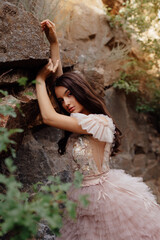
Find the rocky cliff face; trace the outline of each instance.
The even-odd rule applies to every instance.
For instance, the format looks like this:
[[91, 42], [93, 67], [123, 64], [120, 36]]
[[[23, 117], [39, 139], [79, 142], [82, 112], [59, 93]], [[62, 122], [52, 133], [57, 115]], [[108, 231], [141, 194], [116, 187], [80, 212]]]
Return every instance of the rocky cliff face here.
[[[121, 30], [112, 30], [109, 26], [105, 14], [102, 9], [102, 1], [92, 1], [92, 5], [87, 4], [83, 1], [79, 3], [75, 1], [68, 1], [67, 7], [62, 10], [61, 16], [68, 16], [67, 24], [64, 25], [63, 31], [59, 29], [62, 62], [65, 70], [77, 70], [83, 72], [87, 79], [97, 91], [99, 93], [104, 96], [108, 108], [115, 121], [123, 133], [122, 146], [122, 152], [111, 160], [111, 166], [117, 168], [122, 168], [132, 175], [141, 176], [152, 186], [156, 194], [160, 183], [160, 146], [160, 141], [158, 132], [152, 125], [149, 116], [136, 113], [134, 109], [134, 96], [126, 96], [123, 92], [114, 90], [112, 84], [118, 76], [126, 53], [131, 47], [131, 42]], [[28, 82], [33, 80], [38, 69], [47, 61], [49, 54], [49, 48], [44, 42], [44, 38], [42, 34], [38, 20], [31, 14], [25, 11], [23, 7], [17, 8], [13, 3], [2, 0], [0, 4], [0, 64], [1, 68], [0, 73], [0, 84], [1, 88], [9, 91], [9, 96], [3, 99], [2, 104], [10, 103], [17, 112], [17, 118], [14, 118], [1, 116], [1, 126], [10, 128], [21, 127], [25, 129], [23, 135], [18, 135], [14, 138], [18, 141], [17, 157], [15, 161], [18, 167], [19, 178], [25, 185], [29, 185], [40, 180], [45, 180], [48, 175], [55, 174], [60, 174], [63, 179], [70, 180], [70, 166], [69, 161], [66, 155], [60, 157], [57, 152], [57, 142], [61, 135], [61, 131], [41, 124], [38, 106], [36, 99], [34, 87], [28, 84], [26, 88], [19, 87], [16, 80], [24, 76], [28, 77]], [[25, 116], [21, 115], [16, 108], [16, 103], [10, 100], [15, 100], [20, 103]], [[33, 92], [32, 96], [25, 95], [28, 91]], [[54, 20], [58, 22], [58, 16]]]

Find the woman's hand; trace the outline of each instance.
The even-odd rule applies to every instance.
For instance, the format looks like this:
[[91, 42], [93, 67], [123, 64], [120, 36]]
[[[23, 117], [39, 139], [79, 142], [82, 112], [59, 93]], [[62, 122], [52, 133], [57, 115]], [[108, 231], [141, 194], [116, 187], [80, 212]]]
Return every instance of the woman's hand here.
[[56, 70], [57, 70], [55, 76], [54, 74], [54, 78], [61, 76], [63, 74], [62, 65], [60, 57], [59, 45], [57, 36], [56, 31], [55, 24], [49, 20], [48, 19], [41, 22], [42, 31], [44, 31], [48, 40], [50, 44], [50, 46], [51, 58], [54, 65], [57, 66], [57, 59], [58, 61], [58, 66]]
[[59, 64], [59, 60], [57, 60], [55, 65], [53, 65], [53, 63], [51, 59], [49, 59], [49, 61], [39, 72], [37, 76], [37, 80], [41, 80], [45, 81], [49, 76], [55, 73], [57, 69]]
[[41, 23], [42, 31], [44, 31], [48, 40], [50, 43], [51, 44], [58, 44], [58, 40], [56, 32], [56, 28], [54, 23], [47, 19], [47, 20], [42, 21]]

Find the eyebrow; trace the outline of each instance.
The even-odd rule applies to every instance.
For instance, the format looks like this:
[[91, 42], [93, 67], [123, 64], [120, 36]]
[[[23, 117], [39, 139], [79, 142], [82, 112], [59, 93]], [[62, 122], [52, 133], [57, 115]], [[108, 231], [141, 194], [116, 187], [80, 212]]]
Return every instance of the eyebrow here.
[[[66, 89], [63, 95], [64, 96], [69, 90], [70, 89]], [[63, 99], [60, 97], [61, 98], [56, 98], [59, 100]]]

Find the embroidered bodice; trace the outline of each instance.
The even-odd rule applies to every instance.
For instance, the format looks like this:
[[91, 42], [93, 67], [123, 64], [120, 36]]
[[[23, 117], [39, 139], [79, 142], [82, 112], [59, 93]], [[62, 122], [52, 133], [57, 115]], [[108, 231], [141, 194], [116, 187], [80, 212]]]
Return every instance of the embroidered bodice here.
[[67, 151], [70, 155], [73, 173], [75, 171], [80, 171], [84, 176], [88, 176], [95, 175], [105, 172], [109, 170], [109, 163], [111, 148], [113, 143], [115, 130], [115, 126], [113, 123], [112, 119], [105, 115], [99, 114], [91, 114], [87, 115], [79, 113], [72, 113], [71, 116], [77, 119], [79, 125], [89, 133], [82, 135], [76, 134], [72, 134], [67, 144]]

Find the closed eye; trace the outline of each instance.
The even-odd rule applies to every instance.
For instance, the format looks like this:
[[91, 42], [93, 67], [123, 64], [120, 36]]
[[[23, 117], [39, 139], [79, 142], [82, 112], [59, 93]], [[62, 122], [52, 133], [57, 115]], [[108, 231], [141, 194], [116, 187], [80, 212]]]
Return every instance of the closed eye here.
[[64, 101], [62, 98], [59, 98], [58, 101], [61, 105]]
[[70, 91], [66, 94], [69, 96], [73, 95], [72, 94]]
[[[72, 94], [69, 89], [67, 89], [64, 94], [64, 96], [70, 97], [71, 95], [72, 97]], [[60, 104], [62, 105], [64, 103], [64, 99], [63, 98], [59, 98], [57, 99]]]

